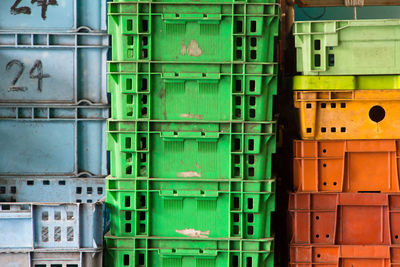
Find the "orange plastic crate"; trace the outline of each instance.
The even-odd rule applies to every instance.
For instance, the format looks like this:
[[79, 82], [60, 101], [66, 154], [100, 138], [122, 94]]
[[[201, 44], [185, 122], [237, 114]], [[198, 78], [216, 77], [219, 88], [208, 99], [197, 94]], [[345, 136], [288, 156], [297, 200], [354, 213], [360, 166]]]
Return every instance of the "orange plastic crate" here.
[[400, 247], [396, 246], [369, 246], [357, 245], [353, 246], [349, 245], [333, 246], [314, 245], [309, 246], [290, 245], [290, 267], [369, 267], [389, 267], [400, 266]]
[[296, 140], [294, 143], [294, 188], [296, 192], [376, 192], [400, 192], [399, 175], [400, 140], [350, 140], [310, 141]]
[[289, 199], [289, 211], [291, 215], [292, 224], [291, 231], [291, 244], [314, 244], [337, 245], [400, 245], [400, 194], [376, 193], [291, 193]]

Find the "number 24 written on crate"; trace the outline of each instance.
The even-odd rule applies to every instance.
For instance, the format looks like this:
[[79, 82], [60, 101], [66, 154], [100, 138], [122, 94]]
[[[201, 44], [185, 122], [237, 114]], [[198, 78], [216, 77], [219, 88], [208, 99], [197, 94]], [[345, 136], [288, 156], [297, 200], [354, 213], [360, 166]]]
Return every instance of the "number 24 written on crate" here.
[[[58, 4], [57, 0], [31, 0], [31, 4], [37, 3], [38, 6], [41, 6], [41, 16], [44, 21], [46, 18], [46, 14], [48, 6], [52, 5], [53, 6], [58, 6]], [[12, 5], [10, 9], [10, 13], [14, 15], [23, 14], [31, 15], [31, 8], [27, 6], [19, 6], [22, 0], [15, 0], [14, 4]]]

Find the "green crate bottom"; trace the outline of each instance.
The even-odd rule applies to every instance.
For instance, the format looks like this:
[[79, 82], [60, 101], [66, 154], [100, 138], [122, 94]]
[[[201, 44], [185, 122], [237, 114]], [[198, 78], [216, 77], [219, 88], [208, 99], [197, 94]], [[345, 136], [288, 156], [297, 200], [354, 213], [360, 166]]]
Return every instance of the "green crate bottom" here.
[[229, 267], [274, 267], [274, 257], [273, 248], [274, 242], [272, 238], [268, 239], [251, 240], [245, 239], [226, 239], [222, 240], [214, 239], [203, 240], [189, 239], [171, 239], [149, 238], [126, 238], [111, 236], [105, 236], [106, 242], [105, 267], [131, 267], [135, 266], [168, 267]]

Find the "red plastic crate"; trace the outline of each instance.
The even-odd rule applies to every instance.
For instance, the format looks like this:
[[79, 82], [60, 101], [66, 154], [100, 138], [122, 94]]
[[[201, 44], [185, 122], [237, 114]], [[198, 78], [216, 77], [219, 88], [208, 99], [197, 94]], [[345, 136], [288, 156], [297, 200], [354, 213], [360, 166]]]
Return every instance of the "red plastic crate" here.
[[400, 244], [400, 194], [374, 193], [295, 193], [290, 195], [289, 204], [289, 211], [291, 215], [292, 224], [291, 231], [291, 244], [315, 244], [338, 245], [387, 245]]
[[316, 245], [308, 246], [291, 245], [290, 250], [290, 267], [369, 267], [389, 267], [400, 266], [400, 246], [381, 246], [349, 245], [327, 246]]

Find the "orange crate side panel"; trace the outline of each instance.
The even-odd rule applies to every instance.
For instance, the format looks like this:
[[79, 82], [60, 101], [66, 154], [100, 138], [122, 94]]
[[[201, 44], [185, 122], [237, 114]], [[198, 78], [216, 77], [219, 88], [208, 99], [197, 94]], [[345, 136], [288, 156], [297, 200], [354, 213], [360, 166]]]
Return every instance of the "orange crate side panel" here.
[[343, 140], [316, 141], [294, 140], [294, 158], [293, 162], [294, 176], [294, 188], [295, 192], [390, 192], [400, 192], [399, 177], [399, 166], [400, 140], [353, 140], [341, 141]]
[[291, 243], [299, 245], [321, 244], [330, 245], [400, 245], [400, 194], [376, 193], [291, 193], [289, 199], [289, 209], [292, 224], [291, 229]]

